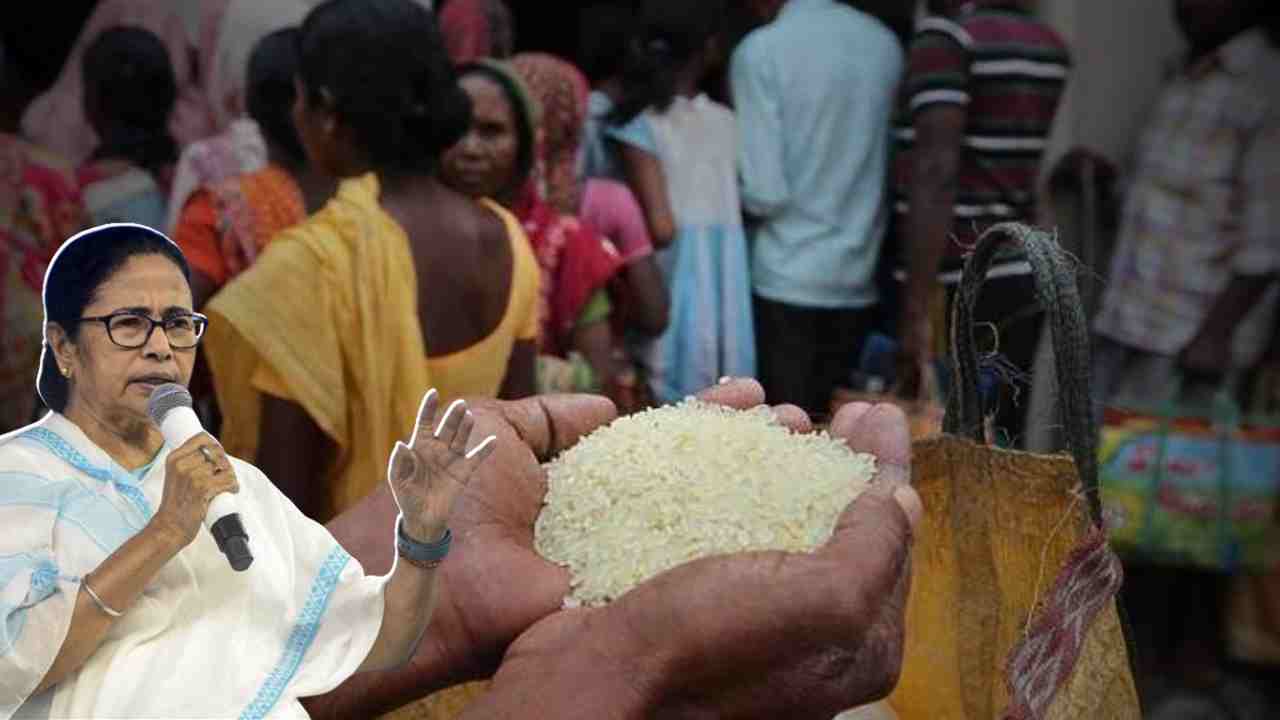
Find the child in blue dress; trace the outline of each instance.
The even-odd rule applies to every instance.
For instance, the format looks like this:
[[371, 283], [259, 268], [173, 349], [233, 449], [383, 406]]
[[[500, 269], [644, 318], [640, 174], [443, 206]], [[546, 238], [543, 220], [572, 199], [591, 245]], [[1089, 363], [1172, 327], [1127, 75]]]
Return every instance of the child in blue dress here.
[[642, 8], [640, 29], [631, 45], [623, 98], [609, 118], [608, 138], [615, 143], [628, 181], [642, 205], [671, 295], [670, 325], [664, 334], [636, 349], [658, 400], [675, 402], [727, 376], [750, 377], [755, 375], [755, 351], [747, 243], [742, 223], [736, 167], [737, 129], [732, 111], [699, 91], [699, 85], [718, 62], [717, 45], [725, 12], [721, 1], [648, 0]]

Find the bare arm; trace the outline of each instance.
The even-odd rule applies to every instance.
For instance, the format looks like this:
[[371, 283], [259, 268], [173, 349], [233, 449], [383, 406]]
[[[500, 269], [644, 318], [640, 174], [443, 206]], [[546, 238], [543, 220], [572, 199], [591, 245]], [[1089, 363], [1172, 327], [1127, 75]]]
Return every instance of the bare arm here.
[[582, 202], [581, 219], [611, 241], [624, 259], [624, 266], [610, 283], [611, 295], [621, 300], [620, 304], [626, 315], [623, 320], [628, 328], [653, 336], [663, 334], [668, 323], [670, 302], [665, 281], [653, 250], [653, 244], [644, 210], [634, 193], [627, 185], [616, 181], [593, 178], [586, 182]]
[[[411, 659], [434, 612], [438, 594], [437, 571], [423, 568], [401, 561], [396, 564], [394, 571], [384, 590], [384, 602], [383, 619], [373, 646], [355, 673], [399, 668]], [[443, 533], [442, 529], [431, 541], [437, 540]]]
[[532, 340], [519, 340], [513, 346], [508, 363], [507, 373], [500, 388], [498, 398], [505, 400], [516, 400], [533, 396], [536, 392], [536, 357], [537, 353], [536, 342]]
[[928, 353], [928, 304], [951, 232], [961, 153], [967, 112], [964, 107], [952, 105], [936, 105], [921, 110], [915, 117], [914, 124], [916, 135], [909, 189], [910, 210], [906, 229], [909, 260], [907, 290], [904, 306], [903, 331], [904, 351], [922, 360]]
[[1243, 319], [1257, 304], [1276, 279], [1274, 275], [1245, 276], [1236, 274], [1224, 291], [1218, 295], [1196, 336], [1181, 353], [1180, 360], [1183, 369], [1193, 374], [1205, 376], [1218, 376], [1228, 372], [1231, 362], [1232, 342], [1236, 328]]
[[[464, 401], [454, 401], [437, 420], [439, 396], [434, 389], [425, 396], [408, 443], [397, 443], [390, 459], [388, 474], [406, 537], [420, 543], [436, 543], [446, 535], [456, 500], [476, 469], [493, 450], [495, 440], [492, 436], [467, 450], [475, 420]], [[384, 591], [384, 615], [375, 644], [356, 672], [397, 668], [407, 663], [413, 656], [434, 612], [438, 591], [438, 568], [414, 563], [406, 557], [401, 557]]]
[[627, 313], [626, 320], [629, 327], [651, 336], [657, 336], [665, 332], [669, 322], [670, 298], [666, 284], [654, 256], [650, 255], [628, 264], [613, 285], [622, 300], [621, 304]]
[[[238, 492], [238, 484], [222, 449], [206, 434], [199, 434], [170, 454], [166, 462], [164, 494], [158, 511], [143, 529], [124, 543], [83, 579], [107, 607], [121, 613], [127, 612], [161, 568], [192, 541], [199, 530], [211, 497], [222, 492]], [[36, 694], [59, 683], [80, 668], [96, 651], [117, 619], [98, 607], [82, 584], [73, 610], [70, 628], [49, 670], [37, 685]], [[206, 460], [201, 448], [215, 459]]]
[[1221, 375], [1230, 369], [1232, 339], [1239, 324], [1258, 303], [1280, 274], [1280, 255], [1276, 229], [1280, 216], [1276, 199], [1280, 185], [1280, 123], [1273, 119], [1252, 138], [1244, 153], [1236, 182], [1240, 222], [1239, 235], [1242, 241], [1234, 251], [1231, 260], [1233, 276], [1222, 292], [1217, 295], [1196, 336], [1180, 355], [1181, 367], [1193, 375]]
[[272, 482], [308, 517], [319, 520], [327, 510], [328, 495], [321, 482], [332, 463], [336, 446], [302, 407], [291, 401], [264, 394], [262, 398], [262, 414], [257, 455], [254, 462]]
[[645, 151], [626, 145], [619, 145], [627, 181], [643, 209], [653, 244], [655, 248], [666, 248], [675, 240], [675, 221], [669, 202], [665, 178], [661, 165], [655, 156]]
[[1201, 334], [1234, 329], [1257, 304], [1276, 279], [1276, 275], [1244, 275], [1236, 274], [1231, 280], [1227, 287], [1216, 299], [1200, 331]]
[[572, 333], [571, 346], [583, 355], [604, 390], [611, 396], [618, 383], [620, 375], [624, 370], [616, 358], [612, 334], [609, 323], [605, 320], [576, 327]]
[[[180, 543], [180, 534], [168, 529], [164, 524], [153, 521], [144, 530], [127, 541], [84, 578], [107, 606], [120, 612], [127, 611], [158, 572], [186, 543]], [[82, 586], [77, 596], [69, 631], [51, 667], [32, 694], [37, 694], [59, 683], [82, 666], [96, 651], [117, 619], [101, 611]]]

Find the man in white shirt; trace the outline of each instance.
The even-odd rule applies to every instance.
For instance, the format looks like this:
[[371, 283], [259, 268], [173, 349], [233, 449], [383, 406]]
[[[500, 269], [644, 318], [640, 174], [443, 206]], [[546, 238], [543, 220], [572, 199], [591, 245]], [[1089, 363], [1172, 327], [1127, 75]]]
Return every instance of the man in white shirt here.
[[731, 86], [740, 129], [739, 164], [744, 211], [760, 221], [753, 233], [753, 284], [760, 378], [772, 402], [794, 403], [822, 416], [829, 412], [830, 391], [846, 376], [856, 349], [871, 325], [871, 310], [879, 299], [873, 277], [889, 215], [886, 193], [891, 121], [905, 53], [892, 31], [875, 18], [834, 0], [753, 0], [749, 7], [767, 24], [748, 35], [734, 53], [731, 66]]

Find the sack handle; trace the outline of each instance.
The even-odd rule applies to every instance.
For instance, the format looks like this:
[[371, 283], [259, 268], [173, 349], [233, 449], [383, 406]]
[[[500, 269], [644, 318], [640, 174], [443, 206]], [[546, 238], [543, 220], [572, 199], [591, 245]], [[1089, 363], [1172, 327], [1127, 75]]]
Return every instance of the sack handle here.
[[943, 430], [949, 434], [967, 437], [979, 443], [985, 442], [983, 412], [979, 390], [979, 362], [973, 317], [975, 305], [989, 269], [1001, 246], [1006, 243], [1015, 243], [1021, 246], [1031, 267], [1037, 300], [1046, 313], [1052, 336], [1061, 422], [1082, 483], [1093, 520], [1102, 527], [1102, 513], [1098, 485], [1097, 430], [1090, 389], [1090, 336], [1076, 281], [1076, 266], [1052, 235], [1019, 223], [1002, 223], [992, 227], [982, 234], [972, 255], [967, 262], [953, 302], [951, 328], [952, 358], [956, 374], [955, 386], [949, 395]]

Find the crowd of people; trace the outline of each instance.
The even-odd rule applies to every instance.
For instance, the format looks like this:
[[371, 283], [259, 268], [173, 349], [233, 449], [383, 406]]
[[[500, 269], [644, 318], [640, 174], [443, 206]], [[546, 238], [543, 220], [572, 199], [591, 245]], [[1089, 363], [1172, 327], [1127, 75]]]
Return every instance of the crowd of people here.
[[[863, 340], [883, 317], [883, 261], [908, 222], [894, 220], [890, 178], [891, 127], [908, 63], [898, 37], [879, 19], [836, 1], [752, 2], [734, 8], [763, 26], [726, 48], [728, 3], [602, 3], [583, 12], [580, 51], [574, 61], [537, 53], [514, 55], [512, 15], [500, 2], [448, 2], [438, 15], [449, 66], [437, 74], [419, 52], [381, 47], [358, 65], [301, 53], [294, 28], [314, 2], [207, 2], [196, 39], [178, 10], [116, 0], [98, 5], [54, 87], [26, 108], [20, 134], [5, 137], [30, 174], [43, 174], [23, 212], [37, 216], [63, 197], [59, 227], [19, 217], [37, 233], [30, 264], [39, 265], [75, 227], [121, 219], [161, 229], [177, 242], [191, 262], [196, 305], [215, 319], [194, 383], [200, 412], [234, 450], [272, 466], [258, 440], [287, 426], [302, 445], [326, 448], [301, 475], [357, 472], [387, 449], [390, 387], [429, 376], [447, 395], [516, 397], [563, 390], [602, 391], [624, 411], [681, 399], [727, 375], [760, 377], [772, 401], [797, 403], [819, 418], [829, 417], [832, 389], [847, 383]], [[32, 417], [31, 393], [23, 388], [39, 345], [35, 322], [16, 320], [4, 328], [15, 367], [3, 373], [12, 429]], [[1005, 132], [1046, 134], [1066, 70], [1030, 90], [1014, 78], [992, 92], [1037, 93], [1039, 114]], [[1023, 54], [1062, 45], [1029, 14], [1003, 14], [992, 33], [1033, 35]], [[428, 359], [398, 376], [376, 368], [374, 348], [381, 342]], [[1031, 197], [1039, 154], [1022, 152], [999, 173]], [[908, 104], [920, 111], [965, 94], [930, 87]], [[322, 263], [337, 284], [318, 283], [317, 252], [333, 253], [340, 239], [352, 249]], [[993, 27], [991, 10], [965, 6], [963, 21]], [[358, 415], [372, 447], [340, 430]], [[914, 338], [927, 302], [905, 303]], [[928, 67], [911, 69], [920, 82], [934, 83]], [[1017, 218], [1029, 206], [1021, 199], [1006, 215]], [[75, 169], [58, 187], [58, 167]]]
[[[430, 0], [205, 0], [196, 11], [144, 0], [101, 0], [51, 89], [18, 109], [19, 67], [0, 47], [0, 117], [22, 122], [0, 133], [0, 432], [23, 427], [47, 409], [31, 385], [38, 372], [60, 373], [41, 305], [45, 272], [62, 243], [82, 229], [105, 223], [132, 222], [162, 231], [181, 248], [203, 337], [190, 382], [198, 413], [229, 455], [251, 461], [305, 515], [323, 524], [365, 507], [428, 386], [441, 397], [517, 399], [578, 391], [604, 394], [624, 413], [683, 399], [728, 377], [758, 377], [770, 403], [798, 405], [819, 422], [831, 419], [834, 391], [875, 374], [874, 386], [912, 394], [945, 369], [948, 310], [965, 257], [984, 230], [1003, 221], [1043, 221], [1040, 185], [1051, 131], [1072, 73], [1064, 39], [1020, 0], [929, 0], [906, 46], [894, 23], [864, 4], [839, 0], [614, 0], [581, 11], [578, 53], [571, 58], [517, 50], [518, 29], [502, 0], [438, 0], [422, 37], [387, 32], [388, 22], [432, 9]], [[1280, 259], [1280, 21], [1266, 0], [1172, 1], [1191, 55], [1165, 88], [1142, 136], [1109, 266], [1088, 269], [1108, 279], [1095, 322], [1097, 403], [1158, 396], [1182, 382], [1189, 401], [1277, 355], [1276, 282]], [[994, 265], [976, 319], [994, 328], [989, 407], [1000, 441], [1022, 446], [1043, 324], [1027, 262], [1011, 250]], [[732, 12], [752, 20], [748, 33], [731, 33]]]

